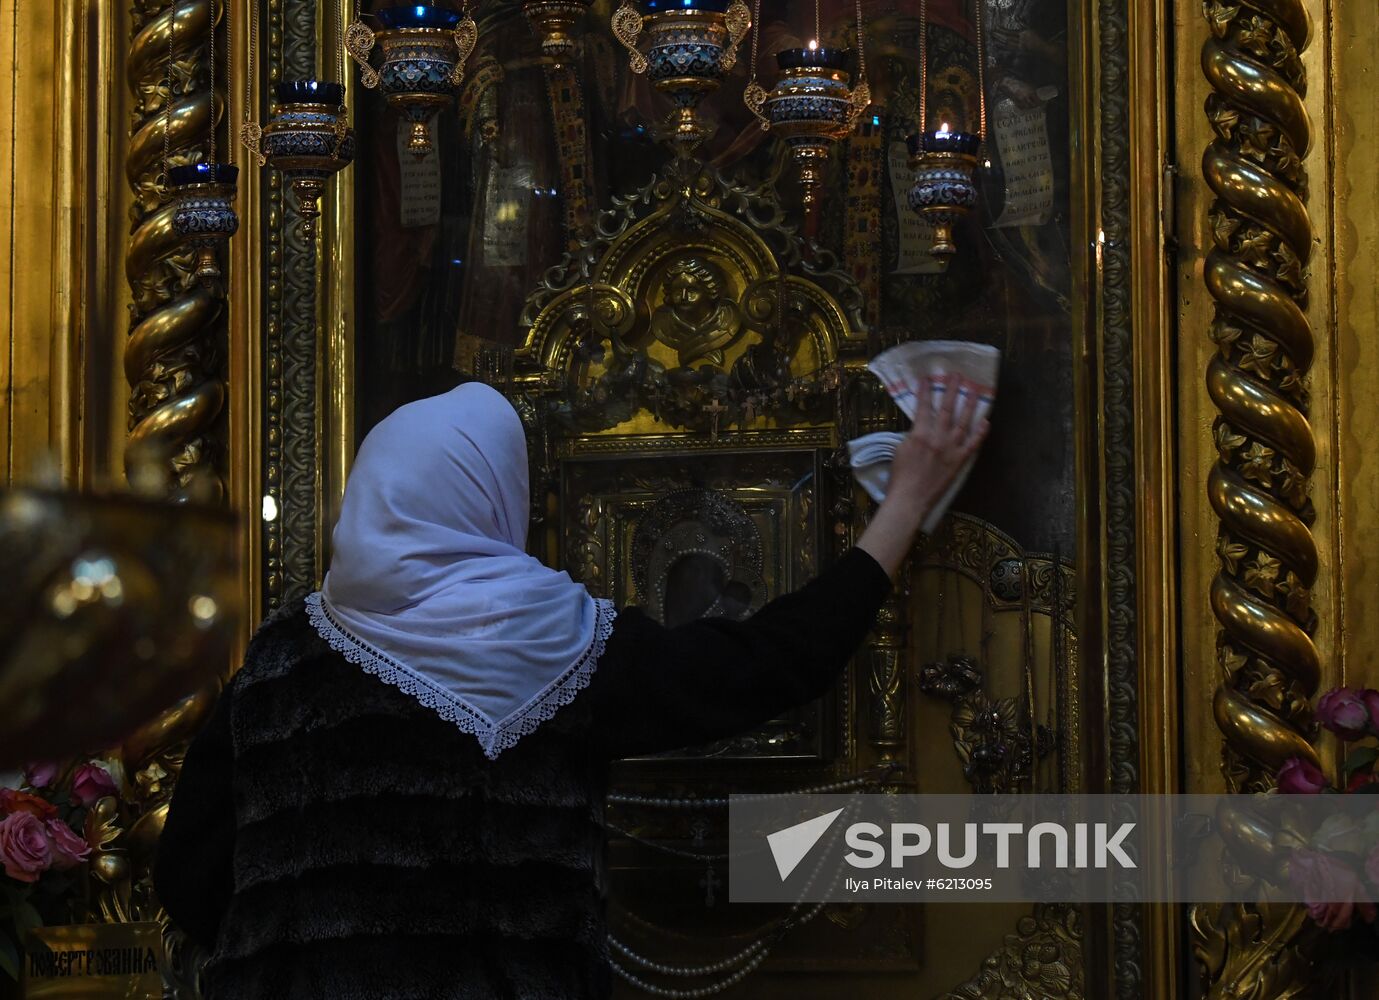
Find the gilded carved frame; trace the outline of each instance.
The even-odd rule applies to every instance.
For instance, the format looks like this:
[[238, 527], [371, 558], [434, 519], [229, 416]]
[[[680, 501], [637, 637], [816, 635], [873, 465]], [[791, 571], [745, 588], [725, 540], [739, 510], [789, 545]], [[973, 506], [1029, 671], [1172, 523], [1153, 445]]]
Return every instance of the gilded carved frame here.
[[[1167, 791], [1174, 777], [1172, 751], [1141, 749], [1141, 728], [1172, 726], [1176, 661], [1172, 641], [1174, 570], [1172, 555], [1145, 541], [1160, 539], [1171, 521], [1169, 404], [1163, 268], [1163, 88], [1156, 47], [1163, 27], [1161, 0], [1143, 6], [1127, 0], [1088, 0], [1070, 7], [1071, 50], [1085, 72], [1073, 75], [1081, 115], [1074, 125], [1074, 146], [1085, 154], [1077, 165], [1074, 231], [1092, 236], [1074, 247], [1074, 274], [1079, 276], [1077, 378], [1080, 581], [1083, 662], [1104, 666], [1087, 677], [1108, 708], [1108, 729], [1087, 734], [1104, 766], [1083, 777], [1089, 786], [1118, 791]], [[261, 189], [250, 185], [245, 216], [250, 222], [235, 257], [236, 265], [261, 275], [262, 295], [241, 285], [232, 308], [232, 340], [243, 353], [232, 360], [232, 440], [240, 445], [232, 479], [234, 498], [253, 526], [249, 606], [259, 611], [316, 581], [352, 451], [353, 258], [348, 238], [354, 218], [354, 176], [346, 170], [327, 194], [327, 223], [316, 246], [300, 243], [277, 182], [266, 172]], [[1089, 927], [1089, 983], [1104, 983], [1122, 997], [1171, 995], [1177, 932], [1172, 918], [1123, 908]], [[316, 40], [346, 15], [344, 0], [264, 0], [267, 79], [304, 69]], [[261, 518], [264, 495], [276, 497], [278, 520]], [[321, 248], [330, 248], [330, 267], [316, 266]], [[1158, 109], [1156, 116], [1131, 115], [1130, 107]], [[237, 64], [244, 66], [242, 42], [237, 44]], [[248, 16], [240, 10], [241, 40]]]

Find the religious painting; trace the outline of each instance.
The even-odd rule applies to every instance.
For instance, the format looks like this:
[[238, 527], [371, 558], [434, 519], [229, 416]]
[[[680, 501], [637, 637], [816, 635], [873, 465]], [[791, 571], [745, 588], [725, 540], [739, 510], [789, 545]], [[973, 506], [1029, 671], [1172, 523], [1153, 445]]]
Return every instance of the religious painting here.
[[[565, 534], [565, 565], [600, 595], [621, 606], [636, 605], [670, 628], [706, 617], [742, 621], [772, 599], [803, 585], [814, 573], [820, 547], [816, 486], [821, 477], [814, 452], [797, 451], [756, 457], [740, 455], [673, 459], [653, 458], [567, 463], [562, 497], [576, 508], [561, 523], [578, 526]], [[831, 741], [836, 703], [830, 699], [797, 709], [756, 729], [713, 744], [661, 755], [662, 762], [679, 759], [732, 760], [736, 759], [823, 760], [834, 752]]]

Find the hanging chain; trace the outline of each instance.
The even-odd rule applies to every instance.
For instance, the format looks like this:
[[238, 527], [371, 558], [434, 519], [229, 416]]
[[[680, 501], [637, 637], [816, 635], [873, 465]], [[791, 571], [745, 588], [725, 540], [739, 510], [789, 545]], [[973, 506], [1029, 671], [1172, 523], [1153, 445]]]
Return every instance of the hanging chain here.
[[335, 56], [335, 69], [342, 94], [341, 103], [337, 110], [334, 126], [335, 144], [332, 157], [339, 158], [349, 131], [349, 122], [347, 110], [344, 100], [344, 92], [346, 85], [345, 52], [345, 32], [342, 26], [342, 18], [336, 17], [332, 26], [333, 45]]
[[346, 81], [346, 71], [344, 37], [344, 32], [341, 19], [337, 16], [334, 20], [335, 51], [337, 79], [343, 87]]
[[984, 10], [986, 0], [975, 0], [976, 9], [975, 16], [977, 59], [977, 80], [979, 92], [979, 129], [978, 134], [981, 141], [985, 142], [987, 130], [987, 118], [985, 76], [984, 23]]
[[762, 130], [769, 131], [771, 124], [763, 109], [769, 96], [758, 80], [761, 0], [755, 0], [754, 10], [752, 18], [751, 78], [743, 93], [743, 100], [746, 105], [758, 119]]
[[821, 4], [821, 0], [815, 0], [815, 9], [814, 30], [813, 39], [816, 45], [822, 45], [820, 28], [821, 24], [820, 8]]
[[857, 75], [849, 95], [850, 112], [849, 117], [849, 131], [856, 128], [866, 110], [872, 103], [869, 83], [866, 70], [865, 35], [864, 30], [862, 0], [855, 0], [856, 26], [856, 47], [858, 59]]
[[856, 28], [857, 34], [858, 70], [859, 81], [865, 83], [867, 79], [866, 64], [865, 41], [863, 27], [863, 13], [862, 0], [856, 0], [855, 6], [857, 23]]
[[209, 76], [211, 103], [211, 115], [209, 145], [209, 161], [213, 172], [211, 178], [214, 182], [217, 163], [216, 150], [216, 135], [218, 122], [216, 111], [216, 34], [218, 26], [218, 0], [211, 0], [209, 48], [210, 71]]
[[234, 32], [233, 11], [230, 0], [226, 0], [226, 8], [224, 13], [225, 33], [225, 55], [227, 66], [225, 77], [226, 97], [224, 108], [224, 119], [226, 123], [227, 163], [233, 165], [237, 158], [233, 131], [232, 104], [233, 73], [232, 68], [234, 57]]
[[169, 197], [169, 179], [171, 144], [170, 139], [173, 95], [172, 72], [174, 55], [175, 33], [179, 0], [172, 0], [169, 6], [168, 45], [167, 61], [165, 69], [165, 95], [164, 99], [162, 169], [155, 182], [159, 190], [160, 201], [166, 201]]
[[250, 6], [250, 32], [245, 83], [244, 118], [239, 134], [240, 142], [255, 158], [259, 166], [263, 166], [267, 159], [262, 150], [262, 128], [256, 120], [254, 104], [254, 81], [256, 77], [256, 64], [259, 29], [259, 0], [246, 0]]
[[920, 0], [919, 7], [919, 71], [920, 75], [919, 100], [919, 115], [918, 130], [921, 136], [928, 130], [927, 98], [928, 82], [928, 66], [927, 49], [928, 33], [927, 0]]
[[361, 84], [368, 89], [375, 89], [380, 82], [380, 77], [370, 64], [369, 58], [376, 41], [374, 32], [364, 22], [363, 0], [356, 0], [353, 21], [345, 28], [344, 39], [344, 51], [359, 64], [361, 75]]
[[751, 69], [751, 82], [755, 83], [757, 79], [759, 58], [761, 0], [755, 0], [753, 18], [752, 41], [751, 56], [752, 60]]

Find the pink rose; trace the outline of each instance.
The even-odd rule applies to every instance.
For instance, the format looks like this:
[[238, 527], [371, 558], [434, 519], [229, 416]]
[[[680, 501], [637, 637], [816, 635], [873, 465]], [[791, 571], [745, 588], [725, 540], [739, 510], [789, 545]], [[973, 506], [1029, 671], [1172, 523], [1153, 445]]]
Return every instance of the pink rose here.
[[1344, 687], [1329, 691], [1319, 699], [1316, 709], [1316, 717], [1323, 726], [1344, 740], [1351, 741], [1359, 739], [1366, 735], [1371, 724], [1371, 716], [1362, 691]]
[[81, 805], [89, 808], [102, 798], [116, 793], [117, 789], [115, 783], [107, 771], [95, 764], [87, 763], [79, 766], [74, 773], [72, 788], [73, 797]]
[[33, 788], [46, 788], [52, 785], [58, 774], [59, 767], [56, 763], [35, 763], [27, 766], [24, 773], [24, 783]]
[[36, 881], [52, 862], [52, 846], [42, 821], [28, 812], [15, 812], [0, 821], [0, 860], [7, 875], [17, 881], [31, 883]]
[[1376, 905], [1362, 899], [1365, 894], [1358, 872], [1334, 855], [1306, 849], [1297, 849], [1289, 857], [1289, 880], [1302, 896], [1310, 916], [1319, 926], [1330, 932], [1339, 932], [1351, 926], [1357, 913], [1366, 922], [1375, 922]]
[[88, 858], [91, 849], [85, 840], [74, 832], [66, 823], [59, 819], [53, 819], [46, 822], [46, 830], [51, 843], [53, 854], [52, 864], [57, 870], [64, 871], [74, 867]]
[[1372, 689], [1366, 689], [1361, 693], [1361, 697], [1366, 707], [1372, 724], [1379, 724], [1379, 691]]
[[1321, 770], [1302, 757], [1293, 757], [1286, 761], [1278, 771], [1277, 782], [1279, 791], [1288, 794], [1317, 794], [1331, 786]]

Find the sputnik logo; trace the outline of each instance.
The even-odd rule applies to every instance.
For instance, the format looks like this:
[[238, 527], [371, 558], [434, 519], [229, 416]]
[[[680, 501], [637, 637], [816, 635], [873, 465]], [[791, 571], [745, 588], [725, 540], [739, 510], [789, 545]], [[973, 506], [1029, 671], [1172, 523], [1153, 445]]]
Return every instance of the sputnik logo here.
[[767, 840], [783, 883], [828, 830], [845, 808], [839, 809], [768, 835]]

